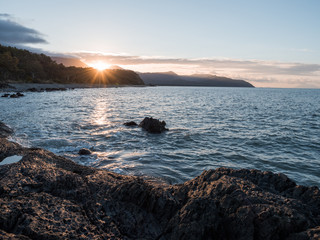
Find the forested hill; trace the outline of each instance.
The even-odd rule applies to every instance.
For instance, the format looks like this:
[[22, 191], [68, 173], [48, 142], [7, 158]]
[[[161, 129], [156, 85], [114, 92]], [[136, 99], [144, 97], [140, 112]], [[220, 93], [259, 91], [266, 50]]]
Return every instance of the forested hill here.
[[95, 69], [91, 68], [67, 67], [62, 64], [58, 64], [49, 57], [43, 54], [38, 54], [25, 50], [20, 49], [13, 47], [8, 47], [0, 45], [0, 82], [6, 82], [11, 81], [33, 83], [97, 83], [107, 85], [144, 85], [144, 83], [137, 73], [131, 70], [115, 69], [109, 69], [99, 72]]
[[213, 75], [192, 75], [188, 76], [184, 75], [178, 75], [173, 72], [165, 72], [163, 73], [139, 73], [140, 76], [146, 84], [149, 84], [163, 86], [201, 86], [224, 87], [255, 87], [251, 84], [243, 80], [237, 80], [229, 78]]

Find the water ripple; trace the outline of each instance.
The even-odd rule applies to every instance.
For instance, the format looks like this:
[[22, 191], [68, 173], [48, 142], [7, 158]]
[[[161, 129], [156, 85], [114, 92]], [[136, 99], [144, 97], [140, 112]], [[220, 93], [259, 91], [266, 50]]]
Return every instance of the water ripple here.
[[[180, 183], [198, 175], [204, 170], [223, 166], [237, 168], [253, 168], [285, 173], [300, 184], [320, 186], [320, 110], [318, 106], [320, 99], [320, 90], [300, 89], [262, 89], [179, 87], [158, 87], [156, 88], [119, 88], [97, 89], [78, 89], [66, 92], [27, 93], [22, 102], [18, 99], [0, 99], [0, 120], [11, 125], [16, 131], [12, 139], [26, 146], [42, 147], [64, 156], [68, 157], [81, 164], [93, 166], [131, 175], [144, 175], [162, 179], [171, 183]], [[129, 128], [122, 125], [126, 121], [141, 121], [146, 115], [166, 120], [170, 131], [160, 135], [149, 134], [137, 127]], [[89, 156], [80, 156], [76, 153], [83, 147], [90, 149], [94, 153]]]

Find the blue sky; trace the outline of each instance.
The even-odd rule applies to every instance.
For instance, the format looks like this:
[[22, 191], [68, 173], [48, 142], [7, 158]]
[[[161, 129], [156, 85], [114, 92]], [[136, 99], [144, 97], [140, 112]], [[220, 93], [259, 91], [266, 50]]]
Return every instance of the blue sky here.
[[[27, 46], [42, 49], [46, 51], [77, 56], [88, 62], [93, 61], [96, 55], [102, 61], [108, 61], [112, 64], [121, 64], [135, 70], [144, 71], [165, 71], [173, 70], [181, 74], [200, 73], [209, 73], [241, 78], [252, 81], [254, 85], [273, 87], [320, 87], [320, 29], [320, 0], [298, 0], [259, 1], [255, 0], [231, 1], [203, 1], [181, 0], [171, 1], [166, 0], [158, 1], [137, 0], [99, 1], [18, 1], [14, 0], [6, 1], [0, 0], [0, 6], [2, 18], [37, 31], [38, 37], [45, 41], [34, 43], [21, 43]], [[138, 59], [139, 64], [135, 65], [133, 59]], [[283, 69], [287, 73], [291, 69], [295, 70], [285, 75]], [[130, 64], [123, 59], [131, 59]], [[122, 61], [116, 62], [120, 55]], [[297, 74], [297, 69], [304, 70]], [[306, 73], [306, 69], [313, 70]], [[8, 14], [6, 19], [3, 14]]]

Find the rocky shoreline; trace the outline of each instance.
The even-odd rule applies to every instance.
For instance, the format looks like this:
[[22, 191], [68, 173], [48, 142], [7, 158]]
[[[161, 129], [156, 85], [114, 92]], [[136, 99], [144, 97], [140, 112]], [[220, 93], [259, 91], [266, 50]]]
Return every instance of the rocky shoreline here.
[[0, 92], [37, 92], [46, 91], [47, 88], [50, 92], [50, 89], [66, 90], [68, 89], [87, 88], [105, 88], [126, 87], [145, 87], [145, 85], [115, 85], [85, 84], [77, 83], [71, 84], [49, 83], [9, 83], [5, 85], [4, 84], [2, 88], [0, 85]]
[[10, 142], [7, 138], [13, 131], [0, 122], [0, 163], [11, 156], [22, 156], [21, 160], [15, 163], [0, 165], [0, 239], [176, 239], [316, 239], [320, 239], [320, 193], [317, 187], [299, 186], [283, 174], [244, 169], [238, 170], [223, 168], [205, 171], [198, 177], [179, 185], [165, 185], [138, 177], [121, 175], [105, 170], [78, 165], [72, 161], [42, 149], [34, 148], [25, 148], [16, 143]]

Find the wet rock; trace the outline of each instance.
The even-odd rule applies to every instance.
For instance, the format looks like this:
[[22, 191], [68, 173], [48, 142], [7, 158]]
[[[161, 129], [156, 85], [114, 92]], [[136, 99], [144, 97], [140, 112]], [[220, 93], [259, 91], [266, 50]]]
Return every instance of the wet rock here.
[[27, 91], [30, 92], [40, 92], [40, 90], [34, 87], [32, 88], [28, 88]]
[[12, 94], [11, 93], [10, 98], [18, 98], [20, 97], [16, 94]]
[[145, 117], [144, 120], [138, 125], [150, 133], [161, 133], [168, 130], [169, 129], [165, 128], [166, 124], [165, 121], [159, 121], [158, 119], [148, 118], [150, 117]]
[[89, 149], [83, 148], [79, 150], [78, 154], [81, 155], [90, 155], [91, 153], [91, 151]]
[[137, 123], [133, 121], [128, 121], [130, 122], [125, 122], [124, 125], [127, 126], [138, 126], [138, 124]]
[[60, 91], [67, 91], [67, 88], [45, 88], [46, 93], [47, 92]]
[[9, 127], [3, 123], [1, 121], [0, 123], [0, 137], [3, 138], [9, 137], [12, 133], [13, 135], [13, 130]]
[[17, 94], [12, 94], [8, 96], [11, 98], [19, 98], [24, 96], [25, 95], [20, 92], [15, 93]]
[[41, 88], [39, 89], [34, 87], [32, 88], [27, 89], [28, 92], [47, 92], [62, 91], [67, 91], [67, 88], [57, 88], [53, 87], [49, 88]]
[[10, 96], [10, 94], [4, 94], [0, 97], [6, 98]]
[[18, 162], [0, 166], [0, 236], [6, 239], [167, 239], [280, 239], [300, 240], [305, 239], [319, 239], [320, 229], [320, 193], [317, 187], [298, 186], [285, 175], [255, 170], [222, 168], [205, 171], [198, 177], [179, 185], [168, 185], [146, 180], [140, 177], [120, 175], [106, 170], [82, 166], [45, 150], [24, 148], [17, 144], [10, 143], [6, 138], [0, 138], [0, 154], [20, 155], [24, 157]]

